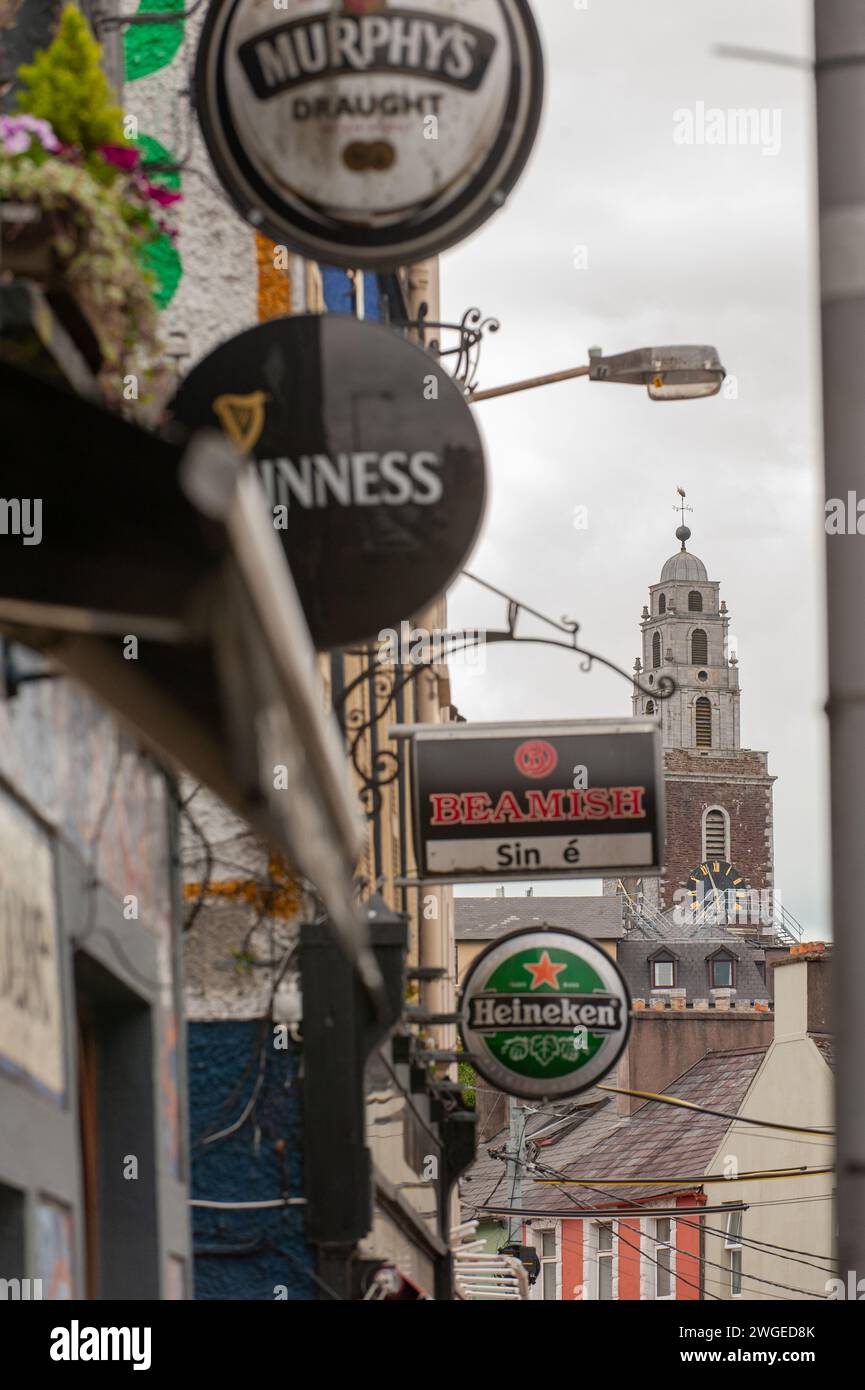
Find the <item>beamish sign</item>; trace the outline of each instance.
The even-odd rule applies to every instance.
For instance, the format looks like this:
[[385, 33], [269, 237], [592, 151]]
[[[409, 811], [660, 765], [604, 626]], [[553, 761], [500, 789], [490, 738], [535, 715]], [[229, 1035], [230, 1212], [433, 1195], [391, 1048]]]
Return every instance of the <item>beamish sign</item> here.
[[663, 849], [663, 783], [659, 734], [655, 721], [635, 719], [521, 724], [471, 724], [406, 726], [398, 732], [411, 739], [418, 878], [429, 881], [474, 882], [487, 878], [504, 879], [562, 878], [659, 873]]
[[474, 416], [462, 393], [435, 359], [388, 327], [336, 314], [277, 318], [228, 340], [196, 366], [183, 382], [171, 406], [174, 421], [187, 431], [220, 427], [240, 451], [254, 459], [271, 506], [271, 521], [284, 548], [315, 645], [320, 649], [348, 646], [394, 629], [439, 596], [463, 564], [480, 525], [485, 499], [485, 458]]
[[[488, 1081], [507, 1094], [528, 1098], [555, 1098], [576, 1094], [595, 1084], [614, 1067], [626, 1045], [630, 1028], [630, 998], [627, 985], [615, 962], [598, 945], [574, 932], [541, 925], [513, 932], [491, 943], [472, 963], [462, 987], [460, 1032], [467, 1058]], [[539, 911], [543, 911], [543, 899], [538, 900]]]
[[450, 0], [404, 0], [403, 4], [285, 0], [275, 7], [252, 0], [214, 0], [207, 10], [197, 59], [196, 102], [202, 129], [216, 172], [241, 215], [276, 240], [311, 258], [348, 267], [386, 269], [428, 258], [463, 238], [500, 208], [528, 158], [539, 123], [543, 78], [541, 44], [526, 0], [473, 0], [468, 16]]

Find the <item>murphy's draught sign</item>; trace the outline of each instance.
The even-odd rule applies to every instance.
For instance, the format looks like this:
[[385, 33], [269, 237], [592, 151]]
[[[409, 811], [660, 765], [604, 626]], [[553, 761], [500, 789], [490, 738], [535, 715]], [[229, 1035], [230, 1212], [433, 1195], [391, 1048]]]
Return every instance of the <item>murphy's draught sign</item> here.
[[611, 1070], [627, 1043], [630, 1026], [630, 1000], [627, 985], [613, 960], [597, 944], [571, 931], [540, 926], [516, 931], [493, 942], [473, 962], [462, 985], [461, 1036], [469, 1060], [486, 1079], [506, 1093], [529, 1098], [565, 1097], [588, 1088]]
[[335, 264], [384, 268], [420, 260], [463, 238], [501, 205], [528, 157], [538, 124], [543, 81], [539, 40], [526, 0], [342, 0], [282, 0], [273, 4], [250, 0], [213, 0], [207, 12], [197, 63], [197, 109], [206, 141], [218, 174], [242, 215], [276, 240], [312, 257]]
[[485, 493], [485, 460], [474, 416], [463, 395], [437, 361], [390, 328], [339, 314], [277, 318], [230, 339], [197, 365], [185, 379], [170, 407], [175, 423], [188, 431], [221, 428], [240, 452], [254, 459], [270, 503], [270, 522], [282, 542], [315, 644], [323, 650], [377, 637], [423, 609], [447, 586], [471, 547], [482, 516]]
[[456, 881], [582, 877], [659, 872], [662, 853], [663, 810], [659, 734], [654, 720], [594, 720], [540, 725], [474, 724], [414, 726], [403, 731], [411, 737], [417, 859], [421, 879]]

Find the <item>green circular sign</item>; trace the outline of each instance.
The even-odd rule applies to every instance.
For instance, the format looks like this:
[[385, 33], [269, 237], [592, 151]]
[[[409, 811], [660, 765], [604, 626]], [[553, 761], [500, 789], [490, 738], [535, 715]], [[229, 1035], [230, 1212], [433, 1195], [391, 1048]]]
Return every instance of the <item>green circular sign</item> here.
[[540, 927], [519, 930], [495, 941], [473, 961], [463, 985], [460, 1030], [468, 1059], [487, 1080], [506, 1093], [526, 1098], [553, 1098], [575, 1094], [591, 1087], [612, 1069], [627, 1044], [630, 1028], [630, 996], [626, 982], [612, 958], [592, 941], [572, 931]]

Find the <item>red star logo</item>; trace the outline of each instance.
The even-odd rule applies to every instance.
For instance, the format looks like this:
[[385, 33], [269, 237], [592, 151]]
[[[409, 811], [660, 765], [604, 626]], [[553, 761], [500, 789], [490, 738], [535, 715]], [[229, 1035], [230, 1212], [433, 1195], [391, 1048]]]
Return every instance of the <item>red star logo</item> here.
[[533, 990], [538, 988], [543, 984], [547, 984], [558, 991], [559, 986], [557, 976], [568, 967], [563, 963], [555, 964], [550, 960], [549, 952], [545, 949], [542, 953], [540, 959], [537, 963], [527, 963], [524, 968], [532, 974], [532, 983], [530, 987]]

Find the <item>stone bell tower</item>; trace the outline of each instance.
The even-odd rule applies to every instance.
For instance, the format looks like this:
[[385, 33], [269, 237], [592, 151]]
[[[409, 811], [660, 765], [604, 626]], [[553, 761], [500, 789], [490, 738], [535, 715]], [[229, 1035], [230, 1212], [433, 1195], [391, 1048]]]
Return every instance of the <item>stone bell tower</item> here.
[[[667, 913], [675, 904], [675, 890], [693, 888], [695, 871], [700, 878], [703, 865], [720, 865], [724, 887], [773, 890], [772, 786], [775, 779], [768, 772], [767, 753], [741, 748], [739, 670], [736, 656], [728, 651], [729, 615], [717, 580], [709, 579], [705, 563], [685, 547], [692, 534], [685, 522], [685, 493], [680, 489], [681, 523], [674, 533], [681, 546], [663, 565], [658, 582], [649, 585], [649, 601], [641, 616], [642, 653], [634, 664], [635, 687], [632, 702], [634, 715], [657, 717], [660, 722], [664, 752], [667, 831], [665, 865], [660, 880], [647, 880], [637, 887], [647, 905]], [[613, 881], [607, 881], [604, 891], [614, 891]], [[673, 693], [664, 698], [674, 681]]]

